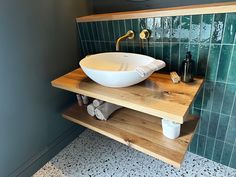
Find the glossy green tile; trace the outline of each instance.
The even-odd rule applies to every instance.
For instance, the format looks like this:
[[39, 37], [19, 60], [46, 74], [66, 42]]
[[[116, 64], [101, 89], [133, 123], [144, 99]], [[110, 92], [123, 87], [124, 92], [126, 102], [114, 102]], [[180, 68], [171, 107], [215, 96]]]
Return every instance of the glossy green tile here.
[[220, 162], [221, 163], [227, 166], [229, 165], [231, 154], [232, 156], [233, 145], [232, 144], [224, 143], [223, 153], [222, 154]]
[[229, 125], [227, 131], [225, 141], [232, 144], [235, 142], [236, 136], [236, 118], [234, 118], [230, 117], [229, 121]]
[[212, 160], [213, 160], [219, 163], [220, 161], [223, 149], [223, 147], [224, 143], [221, 141], [217, 140], [216, 139], [214, 148], [213, 152], [213, 156]]
[[222, 105], [224, 93], [225, 88], [225, 84], [221, 83], [216, 83], [215, 85], [214, 92], [214, 96], [213, 100], [212, 111], [215, 112], [220, 113]]
[[227, 84], [226, 87], [226, 88], [223, 101], [222, 109], [221, 113], [228, 115], [230, 115], [231, 112], [234, 99], [234, 95], [236, 90], [236, 85], [231, 84]]
[[176, 42], [180, 41], [180, 35], [181, 29], [180, 18], [182, 17], [177, 16], [176, 17], [172, 17], [172, 42]]
[[180, 46], [180, 53], [179, 64], [179, 68], [178, 72], [181, 73], [181, 67], [182, 63], [186, 57], [186, 53], [189, 51], [189, 47], [190, 47], [189, 43], [181, 43]]
[[200, 121], [200, 125], [199, 134], [204, 135], [206, 136], [208, 131], [208, 126], [209, 122], [210, 112], [208, 111], [204, 111], [204, 109], [201, 113]]
[[197, 154], [201, 156], [203, 156], [205, 151], [206, 141], [206, 137], [201, 135], [198, 136], [198, 141]]
[[101, 44], [100, 43], [102, 42], [98, 41], [95, 41], [97, 42], [93, 41], [93, 42], [91, 42], [88, 44], [92, 46], [92, 48], [90, 48], [90, 52], [93, 48], [93, 52], [92, 50], [93, 53], [98, 53], [102, 51], [101, 48]]
[[205, 152], [204, 156], [209, 159], [212, 159], [213, 152], [215, 141], [216, 140], [210, 137], [206, 137], [206, 145]]
[[211, 39], [212, 26], [213, 22], [213, 15], [211, 14], [206, 14], [202, 15], [201, 33], [200, 38], [200, 42], [203, 43], [210, 43]]
[[162, 42], [163, 40], [163, 25], [161, 21], [161, 19], [159, 16], [158, 18], [154, 18], [154, 23], [151, 30], [151, 36], [153, 39], [153, 41], [158, 42]]
[[233, 51], [232, 56], [231, 63], [229, 67], [229, 71], [228, 78], [227, 82], [228, 82], [236, 84], [236, 68], [235, 70], [236, 66], [236, 47], [233, 47], [232, 53]]
[[223, 14], [215, 14], [214, 17], [213, 29], [211, 30], [213, 30], [212, 33], [212, 38], [211, 42], [214, 43], [221, 43], [223, 39], [223, 35], [225, 20], [225, 16], [227, 15]]
[[171, 22], [171, 17], [162, 17], [161, 19], [163, 27], [163, 42], [170, 42], [171, 40], [171, 27], [172, 29]]
[[217, 81], [219, 81], [226, 82], [227, 78], [228, 71], [231, 58], [232, 54], [232, 48], [234, 48], [230, 45], [223, 45], [222, 47], [220, 59], [218, 69], [217, 77]]
[[163, 57], [163, 44], [161, 43], [155, 43], [155, 47], [154, 45], [155, 49], [155, 58], [157, 59], [161, 59], [162, 61]]
[[118, 39], [121, 35], [119, 24], [119, 21], [118, 20], [114, 20], [113, 22], [112, 20], [114, 32], [114, 36], [115, 40]]
[[148, 46], [149, 49], [147, 55], [152, 57], [155, 58], [155, 43], [149, 43], [149, 48]]
[[204, 76], [205, 76], [206, 72], [207, 63], [209, 51], [209, 45], [201, 44], [199, 50], [199, 55], [197, 67], [197, 75]]
[[209, 110], [211, 110], [213, 102], [214, 92], [214, 83], [210, 82], [205, 82], [204, 91], [204, 95], [202, 109]]
[[233, 148], [232, 156], [230, 160], [230, 162], [229, 166], [232, 168], [236, 168], [236, 147]]
[[115, 41], [115, 36], [113, 26], [113, 22], [111, 21], [107, 21], [107, 25], [108, 31], [109, 35], [108, 33], [109, 37], [109, 41]]
[[147, 19], [145, 18], [140, 18], [139, 20], [139, 24], [140, 32], [144, 29], [147, 29]]
[[179, 55], [180, 45], [178, 44], [172, 43], [171, 48], [171, 71], [179, 71], [179, 65], [180, 67], [179, 62]]
[[223, 43], [228, 44], [233, 44], [235, 39], [236, 29], [236, 13], [229, 13], [227, 14], [226, 23], [225, 30], [224, 34]]
[[217, 74], [218, 64], [220, 56], [219, 57], [220, 53], [220, 50], [221, 46], [219, 45], [211, 45], [208, 61], [207, 65], [206, 78], [207, 80], [214, 81], [216, 80]]
[[229, 121], [229, 116], [225, 115], [223, 115], [221, 114], [219, 118], [219, 122], [218, 129], [216, 137], [216, 139], [223, 141], [225, 140], [226, 133]]
[[195, 67], [194, 66], [193, 71], [194, 75], [198, 74], [197, 73], [197, 69], [199, 56], [199, 45], [201, 44], [190, 44], [190, 49], [192, 56], [192, 60], [194, 61]]
[[219, 118], [219, 114], [211, 112], [209, 120], [209, 123], [208, 136], [214, 138], [216, 137], [217, 130]]
[[194, 107], [198, 108], [199, 109], [203, 108], [202, 107], [202, 105], [203, 93], [204, 87], [202, 87], [198, 94], [197, 93], [196, 100], [194, 102]]
[[91, 35], [89, 31], [89, 27], [88, 23], [85, 23], [84, 26], [84, 33], [86, 37], [86, 41], [87, 40], [91, 41], [92, 35], [92, 33]]
[[198, 134], [194, 134], [193, 138], [190, 145], [190, 152], [195, 153], [196, 153], [198, 145]]
[[234, 97], [234, 102], [232, 106], [232, 111], [231, 116], [236, 117], [236, 91], [233, 96], [232, 94], [233, 99]]
[[170, 52], [171, 48], [171, 44], [170, 43], [166, 43], [164, 44], [163, 45], [163, 60], [165, 61], [166, 65], [166, 71], [172, 71], [170, 70], [171, 58], [170, 60], [171, 56], [170, 57], [171, 53]]
[[119, 29], [120, 35], [121, 36], [125, 35], [127, 32], [125, 26], [125, 20], [118, 20], [119, 25]]
[[181, 33], [180, 31], [181, 42], [189, 42], [190, 38], [190, 17], [192, 16], [182, 16], [181, 19]]
[[102, 25], [102, 22], [93, 22], [95, 23], [97, 34], [96, 32], [97, 36], [97, 40], [102, 41], [106, 40], [104, 38], [104, 37]]
[[135, 42], [139, 42], [140, 40], [139, 35], [141, 31], [139, 25], [139, 19], [133, 19], [131, 20], [132, 24], [132, 27], [134, 28], [132, 28], [135, 34], [134, 40]]
[[103, 21], [101, 22], [102, 30], [104, 31], [102, 31], [104, 39], [104, 41], [110, 41], [109, 29], [108, 28], [107, 21]]
[[200, 40], [200, 35], [201, 25], [202, 15], [194, 15], [190, 18], [192, 18], [192, 21], [190, 29], [191, 29], [190, 32], [190, 42], [193, 43], [198, 43]]
[[193, 106], [192, 107], [191, 114], [195, 116], [196, 116], [200, 117], [202, 110], [200, 109], [198, 109]]

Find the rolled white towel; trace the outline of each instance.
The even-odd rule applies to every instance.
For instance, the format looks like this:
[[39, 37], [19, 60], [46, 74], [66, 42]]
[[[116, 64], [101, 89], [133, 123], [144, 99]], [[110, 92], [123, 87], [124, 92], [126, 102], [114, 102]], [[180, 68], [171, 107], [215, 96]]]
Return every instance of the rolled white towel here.
[[87, 111], [90, 116], [95, 116], [95, 109], [96, 109], [94, 105], [92, 103], [87, 106]]
[[77, 99], [79, 107], [80, 106], [84, 105], [83, 104], [83, 102], [80, 94], [76, 94]]
[[164, 61], [160, 60], [155, 60], [150, 63], [146, 65], [136, 67], [136, 72], [142, 77], [144, 77], [155, 71], [159, 70], [165, 67], [166, 65]]
[[117, 110], [123, 107], [113, 104], [109, 103], [105, 102], [107, 103], [104, 103], [95, 109], [95, 114], [98, 119], [103, 120], [107, 120], [112, 113]]
[[94, 101], [93, 99], [93, 104], [96, 108], [97, 107], [104, 103], [104, 101], [96, 99]]

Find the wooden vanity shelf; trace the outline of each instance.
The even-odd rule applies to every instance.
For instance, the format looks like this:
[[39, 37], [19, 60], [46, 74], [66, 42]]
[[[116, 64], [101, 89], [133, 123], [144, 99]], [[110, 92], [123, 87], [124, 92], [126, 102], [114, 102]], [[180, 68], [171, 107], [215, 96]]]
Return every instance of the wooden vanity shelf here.
[[167, 119], [181, 124], [184, 122], [189, 110], [190, 106], [195, 98], [203, 83], [203, 79], [196, 79], [193, 83], [189, 84], [181, 83], [177, 84], [173, 84], [168, 74], [164, 74], [154, 73], [147, 79], [143, 82], [136, 85], [124, 88], [111, 88], [102, 86], [89, 79], [81, 69], [77, 69], [51, 82], [54, 87], [55, 87], [76, 93], [82, 94], [87, 96], [105, 101], [111, 103], [135, 110], [155, 116]]
[[195, 127], [197, 126], [198, 118], [189, 117], [189, 121], [185, 122], [181, 127], [181, 133], [180, 137], [174, 140], [168, 139], [162, 134], [161, 119], [147, 114], [132, 110], [127, 108], [123, 108], [119, 110], [112, 114], [110, 118], [106, 121], [101, 121], [94, 118], [88, 115], [85, 107], [80, 107], [76, 104], [75, 104], [63, 112], [63, 117], [73, 122], [83, 126], [124, 144], [125, 144], [135, 149], [154, 157], [172, 165], [179, 169], [183, 160], [189, 144], [194, 134]]
[[[80, 107], [76, 104], [69, 108], [63, 113], [63, 117], [67, 119], [104, 135], [120, 142], [140, 151], [159, 159], [176, 167], [179, 168], [189, 145], [194, 134], [195, 129], [197, 125], [198, 118], [189, 115], [189, 109], [203, 83], [203, 79], [196, 79], [193, 83], [189, 84], [181, 83], [177, 84], [173, 84], [168, 74], [155, 73], [143, 82], [136, 85], [124, 88], [110, 88], [102, 86], [89, 79], [81, 69], [77, 69], [53, 81], [52, 84], [55, 87], [76, 93], [82, 94], [87, 96], [105, 101], [125, 107], [117, 111], [110, 117], [108, 121], [100, 121], [88, 115], [85, 107]], [[161, 118], [164, 118], [181, 124], [181, 134], [179, 138], [172, 140], [165, 137], [162, 133]]]

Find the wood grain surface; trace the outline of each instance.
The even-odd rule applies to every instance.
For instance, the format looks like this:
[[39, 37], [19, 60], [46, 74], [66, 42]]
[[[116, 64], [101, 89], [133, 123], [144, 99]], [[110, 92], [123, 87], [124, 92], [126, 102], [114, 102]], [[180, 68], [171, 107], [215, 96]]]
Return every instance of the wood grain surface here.
[[181, 127], [181, 133], [180, 137], [174, 140], [168, 139], [162, 134], [161, 119], [153, 116], [125, 108], [119, 110], [112, 114], [110, 118], [106, 121], [101, 121], [94, 118], [88, 115], [85, 107], [79, 107], [76, 103], [63, 112], [63, 117], [73, 122], [83, 126], [104, 135], [129, 146], [135, 149], [154, 157], [172, 165], [178, 168], [180, 167], [183, 160], [189, 144], [193, 136], [198, 120], [199, 119], [195, 117], [191, 117], [188, 122], [185, 122]]
[[120, 12], [102, 14], [98, 14], [92, 15], [76, 18], [77, 23], [78, 22], [82, 22], [103, 21], [115, 20], [130, 19], [142, 18], [155, 17], [176, 16], [190, 15], [205, 14], [225, 13], [236, 12], [236, 2], [222, 2], [220, 3], [213, 3], [209, 4], [193, 5], [176, 7], [145, 10], [136, 11]]
[[124, 88], [113, 88], [105, 87], [96, 83], [87, 77], [81, 69], [77, 69], [51, 82], [54, 87], [55, 87], [76, 93], [82, 94], [87, 96], [105, 101], [148, 114], [159, 117], [171, 120], [178, 123], [183, 123], [188, 113], [190, 107], [197, 94], [203, 83], [203, 79], [197, 79], [192, 83], [188, 84], [182, 83], [177, 84], [173, 84], [168, 74], [162, 74], [156, 73], [152, 74], [149, 78], [142, 82], [136, 85]]

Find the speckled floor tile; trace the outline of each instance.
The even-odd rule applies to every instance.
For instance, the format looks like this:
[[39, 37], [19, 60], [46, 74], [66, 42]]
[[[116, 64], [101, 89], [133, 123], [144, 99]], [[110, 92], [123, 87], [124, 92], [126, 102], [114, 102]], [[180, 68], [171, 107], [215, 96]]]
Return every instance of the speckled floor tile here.
[[82, 134], [58, 154], [50, 161], [41, 168], [38, 172], [33, 175], [33, 177], [110, 177], [166, 177], [164, 176], [173, 177], [236, 177], [236, 170], [214, 162], [205, 158], [196, 155], [188, 152], [183, 163], [182, 169], [175, 169], [174, 167], [126, 146], [111, 139], [89, 130], [85, 130]]

